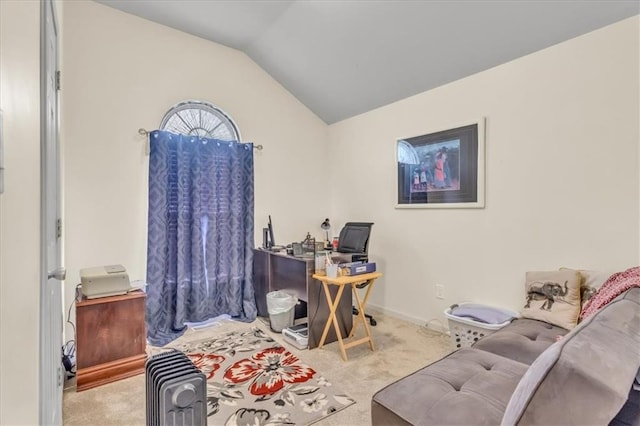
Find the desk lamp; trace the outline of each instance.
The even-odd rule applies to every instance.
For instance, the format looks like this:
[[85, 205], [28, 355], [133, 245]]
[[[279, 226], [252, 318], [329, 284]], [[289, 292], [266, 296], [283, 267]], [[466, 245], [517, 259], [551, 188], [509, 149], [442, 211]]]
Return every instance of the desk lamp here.
[[330, 225], [329, 218], [326, 218], [322, 224], [321, 225], [321, 229], [323, 229], [325, 231], [326, 235], [325, 243], [325, 247], [329, 247], [329, 245], [330, 243], [328, 235], [329, 236], [328, 230], [329, 231], [331, 227]]

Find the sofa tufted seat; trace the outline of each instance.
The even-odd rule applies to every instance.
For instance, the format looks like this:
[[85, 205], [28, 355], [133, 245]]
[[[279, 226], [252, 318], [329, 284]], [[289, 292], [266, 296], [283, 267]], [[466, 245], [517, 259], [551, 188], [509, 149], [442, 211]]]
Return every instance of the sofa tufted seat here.
[[[372, 403], [372, 414], [376, 424], [437, 424], [446, 418], [448, 424], [468, 425], [470, 417], [474, 419], [474, 424], [479, 425], [499, 424], [511, 395], [527, 369], [527, 365], [487, 352], [464, 348], [449, 355], [428, 368], [424, 368], [386, 387], [374, 395]], [[420, 409], [416, 409], [416, 401], [420, 401]]]
[[529, 365], [543, 352], [556, 341], [557, 336], [564, 336], [568, 330], [545, 322], [531, 319], [522, 318], [515, 320], [508, 326], [480, 340], [472, 346], [475, 348], [483, 350], [515, 360]]
[[[535, 320], [517, 320], [492, 335], [485, 337], [470, 348], [463, 348], [436, 362], [387, 386], [372, 397], [372, 425], [456, 425], [501, 424], [506, 426], [517, 425], [638, 425], [640, 418], [640, 396], [629, 391], [640, 368], [640, 288], [631, 288], [601, 309], [584, 320], [570, 332]], [[557, 342], [557, 334], [567, 334]]]

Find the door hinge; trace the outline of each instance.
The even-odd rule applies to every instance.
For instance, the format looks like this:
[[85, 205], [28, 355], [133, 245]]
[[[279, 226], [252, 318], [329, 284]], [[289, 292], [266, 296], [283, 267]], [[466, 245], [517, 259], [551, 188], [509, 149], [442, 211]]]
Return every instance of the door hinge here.
[[56, 224], [56, 236], [58, 239], [61, 238], [62, 234], [62, 223], [60, 218], [58, 218]]
[[56, 90], [58, 90], [58, 92], [61, 88], [61, 71], [57, 69], [56, 74], [55, 80]]
[[60, 366], [58, 366], [57, 371], [57, 380], [58, 378], [57, 385], [58, 387], [62, 386], [64, 381], [62, 369]]

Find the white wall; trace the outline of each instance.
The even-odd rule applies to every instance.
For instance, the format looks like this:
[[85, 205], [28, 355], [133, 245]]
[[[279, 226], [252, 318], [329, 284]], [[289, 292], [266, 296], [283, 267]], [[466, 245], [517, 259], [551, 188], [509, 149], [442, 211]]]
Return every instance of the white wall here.
[[[452, 303], [469, 300], [519, 309], [524, 302], [524, 273], [529, 270], [552, 270], [562, 266], [615, 270], [637, 265], [639, 258], [639, 36], [638, 16], [475, 75], [330, 126], [329, 130], [331, 163], [334, 170], [358, 170], [351, 175], [353, 189], [332, 191], [333, 217], [340, 220], [369, 219], [375, 222], [369, 252], [385, 275], [372, 295], [371, 303], [418, 323], [438, 318], [444, 321], [442, 311]], [[394, 209], [396, 177], [394, 147], [396, 139], [424, 134], [480, 117], [486, 117], [486, 209]], [[444, 300], [435, 299], [434, 284], [445, 285]], [[338, 188], [339, 173], [334, 173], [333, 188]]]
[[148, 158], [145, 154], [145, 139], [137, 134], [138, 128], [155, 129], [167, 110], [177, 102], [188, 99], [199, 99], [212, 102], [230, 114], [240, 129], [243, 139], [264, 145], [264, 150], [255, 154], [255, 195], [256, 243], [261, 244], [261, 229], [266, 223], [268, 214], [272, 215], [276, 239], [280, 243], [303, 239], [307, 230], [320, 237], [320, 223], [330, 214], [326, 203], [329, 187], [322, 183], [327, 151], [327, 126], [243, 53], [92, 2], [66, 2], [65, 7], [62, 90], [63, 94], [62, 125], [65, 147], [64, 157], [67, 288], [68, 307], [82, 267], [121, 263], [127, 268], [132, 279], [144, 279], [146, 274], [146, 243]]
[[39, 2], [4, 1], [0, 2], [0, 108], [3, 112], [5, 190], [0, 199], [0, 425], [37, 424], [39, 417], [38, 379], [39, 375], [39, 340], [40, 196], [40, 145], [39, 28]]
[[[337, 229], [344, 220], [374, 220], [371, 254], [385, 274], [373, 294], [373, 303], [408, 319], [422, 322], [439, 316], [444, 307], [459, 300], [476, 300], [518, 308], [522, 301], [522, 283], [525, 270], [555, 268], [562, 265], [616, 270], [638, 263], [640, 242], [639, 109], [639, 21], [636, 17], [454, 83], [327, 127], [243, 54], [91, 2], [67, 2], [64, 11], [62, 122], [66, 231], [67, 303], [81, 267], [109, 263], [125, 263], [133, 278], [144, 278], [146, 251], [146, 158], [138, 127], [155, 128], [170, 105], [187, 98], [209, 99], [232, 115], [246, 139], [265, 145], [265, 151], [256, 154], [256, 232], [271, 212], [279, 241], [301, 240], [307, 230], [320, 237], [319, 223], [328, 215]], [[0, 0], [0, 106], [4, 114], [5, 192], [0, 198], [0, 424], [34, 424], [38, 423], [39, 211], [39, 3]], [[480, 116], [487, 117], [487, 208], [480, 210], [394, 210], [395, 182], [394, 142], [397, 138], [417, 135]], [[434, 283], [445, 284], [445, 301], [438, 301], [432, 296]], [[330, 163], [333, 173], [322, 173]]]

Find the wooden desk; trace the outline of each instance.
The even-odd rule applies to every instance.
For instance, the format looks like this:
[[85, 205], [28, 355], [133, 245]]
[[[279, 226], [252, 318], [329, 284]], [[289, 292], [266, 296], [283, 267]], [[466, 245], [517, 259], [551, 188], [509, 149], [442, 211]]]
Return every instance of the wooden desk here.
[[125, 295], [88, 299], [76, 302], [76, 314], [77, 380], [77, 392], [138, 374], [143, 373], [146, 357], [145, 292], [135, 291]]
[[[365, 306], [376, 279], [383, 275], [379, 272], [349, 276], [342, 276], [334, 278], [314, 274], [313, 278], [322, 282], [325, 293], [330, 309], [330, 314], [325, 325], [318, 347], [322, 348], [325, 342], [325, 339], [332, 323], [336, 332], [343, 360], [347, 361], [346, 349], [365, 343], [369, 344], [371, 350], [374, 351], [374, 346], [369, 327], [365, 318]], [[359, 324], [362, 323], [365, 330], [366, 337], [357, 340], [344, 343], [338, 322], [335, 314], [346, 285], [350, 285], [356, 300], [358, 309], [358, 314], [349, 333], [348, 338], [352, 338]], [[363, 301], [361, 301], [357, 292], [358, 286], [363, 287], [364, 284], [367, 288]], [[334, 285], [339, 287], [336, 297], [333, 300], [328, 285]]]
[[[253, 268], [253, 279], [258, 316], [263, 317], [268, 317], [266, 294], [271, 291], [282, 290], [294, 295], [300, 300], [307, 303], [296, 305], [295, 318], [307, 317], [308, 327], [308, 345], [309, 349], [317, 347], [330, 310], [325, 297], [322, 296], [322, 284], [312, 278], [315, 268], [315, 258], [294, 257], [283, 252], [274, 252], [258, 248], [254, 251]], [[349, 333], [353, 323], [352, 305], [351, 294], [343, 296], [335, 312], [343, 334]], [[351, 261], [351, 255], [333, 253], [331, 257], [345, 261]], [[327, 343], [337, 340], [334, 330], [330, 330], [326, 338]], [[334, 297], [339, 289], [334, 287], [331, 291]]]

